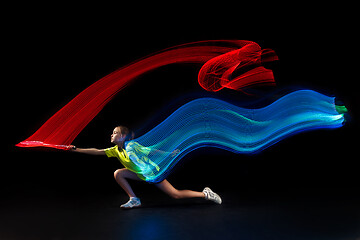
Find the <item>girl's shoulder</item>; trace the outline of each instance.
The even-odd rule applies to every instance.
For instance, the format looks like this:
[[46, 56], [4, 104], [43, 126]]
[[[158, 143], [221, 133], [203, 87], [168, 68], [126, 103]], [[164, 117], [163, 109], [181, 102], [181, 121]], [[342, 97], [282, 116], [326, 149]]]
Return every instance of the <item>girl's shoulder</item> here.
[[133, 141], [131, 141], [126, 144], [125, 148], [128, 153], [130, 151], [135, 152], [139, 152], [148, 154], [150, 152], [150, 148], [148, 147], [146, 147], [142, 145], [137, 142]]
[[125, 145], [125, 149], [128, 151], [129, 150], [131, 150], [136, 149], [134, 150], [141, 148], [139, 147], [143, 147], [138, 143], [133, 141], [130, 141], [126, 143]]

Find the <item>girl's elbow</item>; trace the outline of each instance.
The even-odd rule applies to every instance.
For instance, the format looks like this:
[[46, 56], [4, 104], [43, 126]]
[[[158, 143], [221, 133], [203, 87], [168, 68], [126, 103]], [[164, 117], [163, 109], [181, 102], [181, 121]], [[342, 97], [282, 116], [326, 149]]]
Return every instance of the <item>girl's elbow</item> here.
[[96, 155], [106, 155], [104, 150], [102, 149], [98, 149], [96, 153]]

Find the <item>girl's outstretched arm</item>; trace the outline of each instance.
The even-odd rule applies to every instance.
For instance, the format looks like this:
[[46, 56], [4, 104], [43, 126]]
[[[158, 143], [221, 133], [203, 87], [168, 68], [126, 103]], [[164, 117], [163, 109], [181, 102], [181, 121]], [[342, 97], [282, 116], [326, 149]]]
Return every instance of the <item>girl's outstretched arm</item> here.
[[87, 154], [94, 155], [106, 155], [104, 150], [103, 149], [89, 148], [77, 148], [74, 146], [72, 146], [71, 151], [76, 152]]

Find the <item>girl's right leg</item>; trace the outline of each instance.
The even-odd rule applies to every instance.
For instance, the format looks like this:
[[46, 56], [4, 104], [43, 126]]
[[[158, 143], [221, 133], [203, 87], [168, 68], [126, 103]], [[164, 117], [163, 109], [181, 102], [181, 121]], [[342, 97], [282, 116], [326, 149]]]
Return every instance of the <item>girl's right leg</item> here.
[[187, 198], [205, 198], [205, 194], [202, 192], [198, 192], [190, 190], [179, 190], [175, 188], [174, 188], [166, 179], [161, 182], [156, 184], [156, 186], [171, 197], [176, 199]]
[[171, 185], [167, 180], [164, 180], [156, 185], [157, 187], [166, 193], [173, 198], [177, 199], [184, 198], [204, 198], [208, 200], [212, 201], [218, 204], [222, 204], [222, 200], [220, 196], [207, 187], [201, 192], [194, 191], [190, 190], [178, 190]]

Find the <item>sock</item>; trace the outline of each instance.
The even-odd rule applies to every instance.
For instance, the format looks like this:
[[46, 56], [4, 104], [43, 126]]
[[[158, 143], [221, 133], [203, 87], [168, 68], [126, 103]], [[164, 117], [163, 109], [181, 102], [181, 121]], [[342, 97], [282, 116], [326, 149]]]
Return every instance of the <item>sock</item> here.
[[208, 195], [207, 192], [203, 192], [205, 196], [206, 201], [208, 199]]

